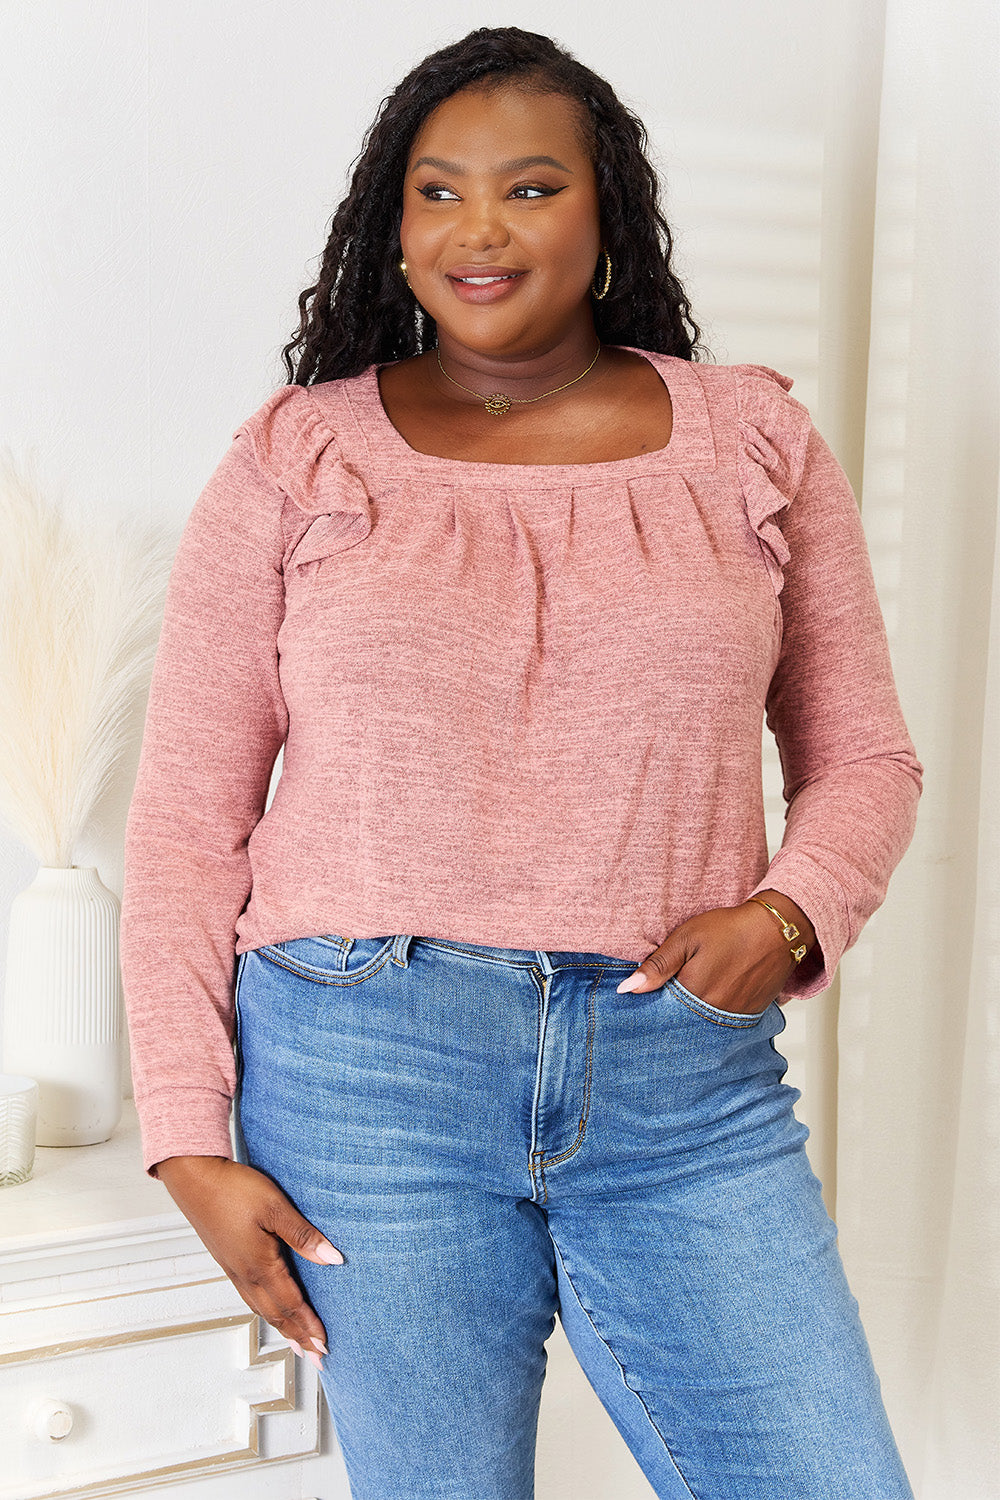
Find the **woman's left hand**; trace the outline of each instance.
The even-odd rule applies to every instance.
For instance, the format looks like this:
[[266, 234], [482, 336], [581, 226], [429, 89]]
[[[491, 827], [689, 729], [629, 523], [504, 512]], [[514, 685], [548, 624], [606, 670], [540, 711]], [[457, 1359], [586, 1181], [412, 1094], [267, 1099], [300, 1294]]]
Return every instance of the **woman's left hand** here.
[[[778, 996], [797, 964], [776, 918], [756, 901], [749, 900], [738, 906], [715, 908], [683, 922], [626, 980], [629, 989], [646, 991], [661, 987], [668, 979], [676, 978], [685, 988], [711, 1006], [731, 1012], [760, 1014]], [[762, 891], [761, 896], [798, 927], [801, 935], [795, 942], [812, 947], [816, 936], [807, 916], [782, 893]], [[643, 983], [629, 983], [639, 977]]]

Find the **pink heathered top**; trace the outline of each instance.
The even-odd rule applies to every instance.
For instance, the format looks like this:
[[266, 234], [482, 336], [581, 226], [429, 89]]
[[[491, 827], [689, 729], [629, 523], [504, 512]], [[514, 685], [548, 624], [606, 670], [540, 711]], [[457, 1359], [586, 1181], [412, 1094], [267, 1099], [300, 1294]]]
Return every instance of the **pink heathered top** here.
[[[859, 514], [848, 480], [782, 374], [758, 365], [715, 366], [639, 351], [661, 372], [673, 402], [673, 433], [666, 448], [611, 462], [548, 465], [474, 462], [423, 455], [407, 444], [382, 407], [374, 364], [358, 377], [277, 389], [239, 429], [191, 512], [171, 575], [126, 840], [121, 956], [146, 1167], [174, 1154], [231, 1155], [228, 1119], [234, 1087], [233, 1000], [235, 956], [260, 945], [325, 933], [367, 937], [406, 933], [526, 949], [594, 951], [640, 963], [683, 919], [770, 887], [789, 896], [813, 919], [819, 945], [790, 980], [786, 994], [816, 994], [877, 905], [912, 834], [922, 772], [901, 715]], [[769, 864], [765, 838], [760, 747], [764, 713], [780, 747], [788, 807], [784, 842]], [[282, 777], [265, 812], [271, 770], [283, 744]]]

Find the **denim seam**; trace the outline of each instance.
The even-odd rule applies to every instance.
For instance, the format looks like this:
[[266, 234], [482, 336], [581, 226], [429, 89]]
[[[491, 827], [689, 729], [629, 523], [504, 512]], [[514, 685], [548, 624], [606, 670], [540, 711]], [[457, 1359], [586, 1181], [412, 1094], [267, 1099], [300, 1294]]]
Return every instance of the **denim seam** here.
[[521, 969], [530, 969], [533, 965], [531, 960], [502, 959], [471, 950], [455, 943], [423, 937], [418, 940], [437, 949], [452, 952], [487, 963]]
[[540, 1195], [535, 1201], [541, 1204], [547, 1203], [547, 1185], [544, 1170], [544, 1151], [532, 1152], [531, 1171], [536, 1188], [541, 1187]]
[[363, 983], [381, 970], [390, 959], [391, 953], [387, 952], [376, 968], [361, 970], [354, 974], [337, 971], [333, 973], [317, 969], [312, 969], [297, 962], [288, 962], [278, 949], [266, 946], [256, 950], [267, 961], [313, 983], [323, 984], [339, 987], [346, 987]]
[[679, 993], [676, 982], [672, 990], [674, 997], [691, 1012], [712, 1024], [732, 1029], [750, 1029], [761, 1021], [765, 1012], [755, 1013], [752, 1020], [728, 1020], [721, 1016], [716, 1016], [689, 1003], [683, 993]]
[[546, 1166], [551, 1166], [565, 1161], [579, 1150], [585, 1136], [590, 1104], [592, 1076], [593, 1042], [596, 1025], [596, 1015], [595, 996], [605, 970], [599, 969], [588, 996], [588, 1029], [586, 1043], [585, 1079], [584, 1102], [575, 1140], [566, 1150], [541, 1162], [542, 1178], [546, 1191], [542, 1202], [547, 1201], [547, 1186], [544, 1175]]
[[241, 1107], [245, 1069], [241, 1036], [242, 1028], [240, 1018], [240, 994], [243, 976], [248, 956], [244, 951], [236, 960], [233, 1001], [233, 1044], [235, 1074], [234, 1091], [230, 1106], [230, 1114], [234, 1136], [234, 1153], [238, 1161], [247, 1162], [248, 1156], [241, 1120]]
[[541, 1075], [541, 1063], [547, 1012], [547, 1001], [546, 988], [549, 976], [544, 976], [535, 964], [528, 969], [535, 984], [538, 1001], [536, 1031], [536, 1069], [532, 1105], [531, 1130], [531, 1141], [529, 1149], [529, 1171], [531, 1179], [533, 1197], [541, 1186], [542, 1196], [533, 1201], [544, 1202], [547, 1193], [541, 1161], [545, 1150], [536, 1148]]
[[652, 1430], [656, 1433], [671, 1464], [691, 1500], [698, 1500], [685, 1479], [669, 1446], [653, 1418], [640, 1392], [629, 1384], [624, 1368], [608, 1342], [601, 1334], [594, 1323], [590, 1313], [583, 1303], [567, 1268], [560, 1248], [549, 1226], [549, 1234], [567, 1281], [572, 1290], [578, 1306], [597, 1338], [614, 1361], [620, 1373], [623, 1385], [639, 1402]]

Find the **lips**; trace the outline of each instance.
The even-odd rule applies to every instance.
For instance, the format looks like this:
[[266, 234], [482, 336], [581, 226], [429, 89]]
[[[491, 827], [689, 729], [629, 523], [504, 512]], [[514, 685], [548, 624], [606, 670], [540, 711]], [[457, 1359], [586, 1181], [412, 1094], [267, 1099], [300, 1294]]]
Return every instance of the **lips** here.
[[503, 299], [511, 294], [528, 273], [519, 269], [500, 266], [463, 265], [454, 268], [446, 274], [456, 297], [463, 302], [484, 305]]

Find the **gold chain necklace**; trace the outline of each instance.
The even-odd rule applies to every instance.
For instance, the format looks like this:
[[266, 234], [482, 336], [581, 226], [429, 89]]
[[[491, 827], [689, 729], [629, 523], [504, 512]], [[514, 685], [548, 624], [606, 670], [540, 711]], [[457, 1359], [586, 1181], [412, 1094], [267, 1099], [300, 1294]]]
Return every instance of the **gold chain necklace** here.
[[567, 388], [582, 379], [592, 369], [600, 354], [603, 345], [599, 344], [597, 352], [589, 365], [582, 373], [569, 382], [533, 398], [513, 398], [503, 393], [495, 392], [484, 397], [481, 393], [463, 385], [448, 374], [441, 363], [439, 347], [436, 351], [439, 367], [446, 378], [464, 390], [479, 397], [490, 414], [499, 416], [507, 413], [513, 404], [528, 404]]

